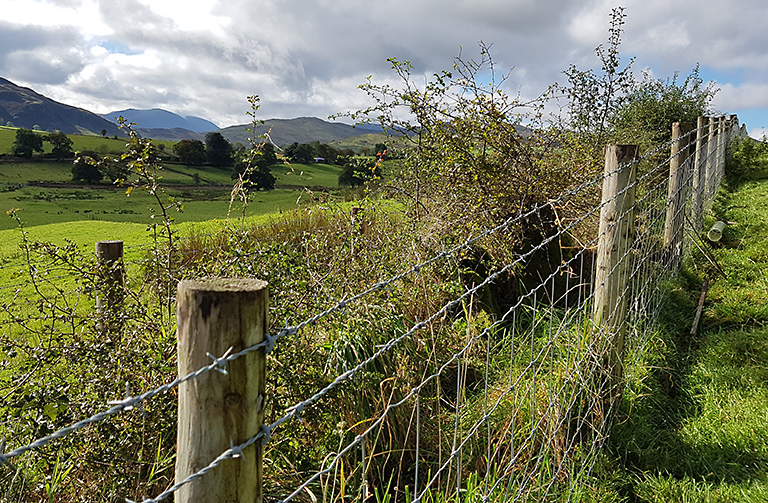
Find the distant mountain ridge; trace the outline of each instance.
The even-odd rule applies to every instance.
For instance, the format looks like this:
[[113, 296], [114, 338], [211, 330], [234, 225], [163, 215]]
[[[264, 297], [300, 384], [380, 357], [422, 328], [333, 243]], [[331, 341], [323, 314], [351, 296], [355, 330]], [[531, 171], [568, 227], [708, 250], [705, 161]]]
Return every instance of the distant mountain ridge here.
[[[109, 136], [126, 136], [126, 132], [119, 129], [116, 123], [118, 115], [136, 124], [134, 130], [142, 136], [159, 140], [178, 141], [185, 139], [204, 141], [207, 132], [218, 131], [232, 143], [240, 143], [247, 146], [253, 134], [247, 129], [252, 128], [251, 124], [236, 125], [220, 129], [212, 122], [199, 117], [190, 116], [186, 117], [158, 108], [145, 110], [131, 108], [102, 115], [54, 101], [30, 89], [19, 86], [0, 77], [0, 125], [11, 125], [15, 127], [36, 128], [47, 131], [59, 131], [69, 134], [89, 134], [101, 136], [103, 131]], [[382, 132], [381, 128], [369, 125], [355, 126], [339, 122], [332, 122], [314, 117], [301, 117], [290, 119], [268, 119], [254, 128], [257, 135], [269, 135], [271, 141], [281, 147], [295, 143], [308, 143], [314, 141], [329, 143], [348, 138]]]
[[[322, 143], [328, 143], [345, 138], [383, 132], [380, 127], [367, 125], [359, 126], [354, 126], [347, 124], [327, 121], [314, 117], [300, 117], [292, 119], [268, 119], [255, 127], [255, 134], [260, 135], [268, 135], [272, 142], [281, 147], [295, 142], [300, 143], [308, 143], [314, 141]], [[233, 143], [241, 143], [248, 146], [248, 139], [254, 135], [248, 129], [254, 127], [248, 124], [225, 127], [219, 131], [226, 139]]]
[[0, 125], [9, 125], [31, 129], [37, 127], [42, 130], [51, 131], [60, 131], [66, 134], [90, 134], [101, 135], [104, 129], [109, 136], [118, 134], [118, 127], [113, 123], [91, 112], [55, 101], [42, 95], [31, 89], [19, 86], [4, 78], [0, 78]]
[[201, 133], [218, 130], [219, 126], [208, 120], [194, 116], [189, 116], [183, 117], [175, 113], [162, 109], [157, 108], [149, 109], [138, 109], [130, 108], [123, 110], [110, 112], [106, 114], [101, 114], [101, 118], [117, 123], [117, 118], [121, 116], [129, 122], [137, 123], [139, 129], [186, 129], [197, 133]]

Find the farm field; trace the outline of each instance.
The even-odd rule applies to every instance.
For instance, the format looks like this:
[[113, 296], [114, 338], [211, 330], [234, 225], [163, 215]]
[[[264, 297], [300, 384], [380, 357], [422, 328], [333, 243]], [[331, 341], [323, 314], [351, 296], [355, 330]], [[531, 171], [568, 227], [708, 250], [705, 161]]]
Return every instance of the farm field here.
[[[39, 162], [19, 163], [0, 163], [0, 209], [7, 211], [14, 207], [26, 227], [82, 220], [92, 220], [116, 222], [149, 223], [159, 211], [158, 204], [152, 196], [140, 190], [133, 190], [129, 196], [124, 188], [113, 185], [106, 181], [93, 185], [73, 184], [71, 180], [71, 162]], [[182, 204], [182, 212], [171, 211], [175, 222], [195, 222], [225, 218], [230, 211], [242, 215], [240, 203], [236, 200], [230, 208], [232, 184], [231, 168], [221, 168], [167, 164], [160, 173], [160, 185], [165, 188], [164, 202], [169, 196]], [[273, 166], [273, 173], [277, 179], [277, 188], [273, 191], [252, 193], [246, 216], [286, 211], [306, 206], [312, 199], [303, 187], [309, 188], [313, 191], [337, 190], [339, 167], [321, 164], [308, 165], [294, 164]], [[0, 219], [0, 230], [16, 228], [18, 224], [13, 219]]]
[[[93, 151], [101, 153], [115, 153], [123, 151], [127, 142], [127, 138], [115, 138], [87, 135], [67, 135], [73, 142], [73, 150], [78, 151]], [[15, 137], [17, 128], [11, 128], [0, 125], [0, 154], [10, 154]], [[51, 147], [50, 143], [44, 142], [44, 153], [50, 153]], [[174, 142], [157, 142], [157, 144], [166, 144], [169, 148]], [[49, 134], [40, 130], [38, 133], [42, 135]]]

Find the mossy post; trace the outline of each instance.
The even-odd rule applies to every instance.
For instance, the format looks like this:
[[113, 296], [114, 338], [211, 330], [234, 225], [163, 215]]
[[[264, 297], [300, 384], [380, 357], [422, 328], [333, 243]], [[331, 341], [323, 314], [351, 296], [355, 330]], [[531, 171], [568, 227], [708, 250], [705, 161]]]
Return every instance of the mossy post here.
[[[258, 434], [262, 425], [264, 413], [266, 358], [265, 351], [261, 349], [227, 363], [225, 373], [212, 371], [180, 384], [179, 391], [176, 476], [177, 483], [205, 467], [233, 445], [237, 446]], [[262, 342], [267, 329], [268, 295], [267, 283], [261, 280], [213, 278], [209, 279], [180, 281], [177, 290], [178, 369], [180, 378], [212, 363], [211, 355], [220, 358], [231, 348], [232, 354]], [[261, 442], [256, 442], [235, 459], [230, 459], [204, 476], [185, 485], [176, 493], [176, 502], [192, 503], [207, 502], [258, 503], [262, 502], [262, 462], [263, 452]]]
[[670, 158], [668, 188], [667, 209], [664, 232], [664, 248], [675, 267], [679, 267], [682, 256], [682, 247], [683, 227], [686, 193], [685, 177], [687, 156], [689, 149], [682, 146], [687, 129], [678, 122], [672, 124], [672, 140]]
[[604, 342], [598, 345], [605, 349], [604, 367], [608, 380], [603, 391], [604, 399], [612, 403], [620, 396], [620, 385], [622, 377], [627, 301], [626, 292], [630, 267], [630, 258], [628, 254], [634, 239], [634, 218], [636, 170], [637, 145], [608, 145], [605, 150], [605, 163], [596, 265], [593, 316], [594, 321]]
[[97, 262], [97, 268], [100, 280], [99, 291], [96, 297], [97, 329], [100, 333], [108, 337], [119, 336], [122, 329], [120, 315], [125, 294], [124, 289], [123, 241], [101, 241], [96, 243], [95, 250]]

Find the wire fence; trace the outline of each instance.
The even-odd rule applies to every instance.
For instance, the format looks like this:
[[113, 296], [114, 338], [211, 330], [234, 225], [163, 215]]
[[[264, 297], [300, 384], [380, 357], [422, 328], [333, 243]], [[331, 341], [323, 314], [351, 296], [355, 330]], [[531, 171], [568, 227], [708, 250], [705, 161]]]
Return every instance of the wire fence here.
[[[8, 451], [0, 444], [0, 465], [124, 411], [141, 408], [145, 401], [208, 375], [211, 381], [228, 372], [228, 364], [251, 354], [272, 354], [285, 340], [316, 328], [329, 318], [343, 319], [351, 309], [374, 309], [384, 294], [405, 281], [428, 283], [431, 268], [465, 254], [481, 241], [524, 225], [532, 219], [551, 220], [557, 230], [429, 311], [421, 320], [399, 320], [399, 327], [373, 347], [362, 347], [351, 328], [343, 362], [329, 362], [328, 381], [291, 404], [271, 405], [271, 417], [250, 438], [234, 439], [199, 470], [179, 477], [168, 488], [143, 503], [165, 500], [186, 486], [204, 487], [224, 463], [238, 463], [255, 444], [266, 450], [264, 499], [279, 501], [430, 501], [541, 501], [559, 495], [577, 495], [584, 477], [590, 474], [608, 437], [627, 381], [634, 373], [655, 330], [668, 288], [689, 248], [723, 177], [728, 143], [743, 133], [733, 119], [700, 123], [638, 159], [633, 155], [614, 165], [606, 161], [605, 172], [552, 200], [525, 210], [496, 226], [481, 231], [383, 280], [374, 280], [304, 320], [272, 331], [258, 344], [211, 356], [210, 364], [146, 392], [112, 402], [107, 410]], [[479, 307], [493, 285], [521, 267], [534, 271], [538, 281], [523, 285], [498, 316], [488, 318]], [[19, 284], [2, 286], [3, 291], [48, 288], [78, 275], [49, 269], [43, 282], [31, 262], [18, 273]], [[602, 201], [577, 218], [560, 222], [556, 210], [602, 190]], [[231, 247], [213, 234], [187, 242], [186, 257], [216, 253], [214, 243]], [[458, 320], [461, 337], [450, 340], [451, 354], [437, 355], [435, 340], [448, 337], [440, 327], [446, 318]], [[303, 442], [315, 452], [300, 466], [291, 463], [289, 457]], [[47, 323], [54, 308], [48, 306], [21, 324]], [[18, 329], [21, 320], [7, 308], [0, 329]], [[331, 437], [338, 448], [320, 450], [306, 438]], [[307, 231], [282, 228], [278, 235], [302, 240]], [[51, 292], [63, 298], [93, 286]], [[318, 221], [312, 232], [332, 230], [332, 224]], [[240, 261], [258, 258], [258, 250], [237, 255]], [[628, 177], [626, 185], [607, 190], [621, 177]], [[57, 306], [76, 311], [81, 305]], [[146, 268], [146, 260], [132, 265]]]

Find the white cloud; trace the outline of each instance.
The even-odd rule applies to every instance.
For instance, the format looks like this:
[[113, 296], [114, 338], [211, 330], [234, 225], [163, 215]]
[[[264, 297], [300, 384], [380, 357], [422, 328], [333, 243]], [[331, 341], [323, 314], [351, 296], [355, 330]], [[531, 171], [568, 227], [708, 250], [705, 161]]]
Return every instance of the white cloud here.
[[103, 22], [97, 10], [95, 0], [1, 0], [0, 5], [4, 21], [24, 26], [54, 27], [71, 26], [77, 27], [80, 32], [87, 36], [104, 36], [110, 34], [112, 29]]
[[720, 90], [716, 96], [715, 103], [718, 108], [725, 111], [732, 110], [752, 108], [768, 108], [768, 82], [750, 82], [738, 85], [728, 83], [719, 85]]
[[[477, 57], [477, 40], [490, 43], [500, 74], [515, 66], [506, 88], [532, 98], [553, 82], [565, 80], [560, 72], [573, 62], [582, 68], [599, 66], [593, 48], [607, 40], [609, 19], [616, 0], [392, 0], [369, 3], [356, 0], [59, 0], [0, 0], [0, 75], [68, 103], [101, 112], [129, 107], [143, 108], [162, 107], [178, 113], [202, 116], [224, 125], [246, 122], [247, 94], [261, 95], [263, 117], [310, 115], [323, 117], [369, 104], [357, 87], [371, 74], [376, 82], [395, 82], [386, 58], [408, 59], [425, 75], [452, 67], [454, 56]], [[739, 70], [739, 79], [721, 82], [716, 104], [721, 110], [767, 108], [768, 55], [763, 49], [768, 43], [768, 11], [761, 0], [743, 0], [724, 9], [721, 0], [625, 0], [627, 17], [621, 50], [623, 57], [637, 56], [636, 69], [650, 67], [656, 76], [665, 77], [680, 69], [684, 74], [698, 62], [727, 79], [733, 69]]]

